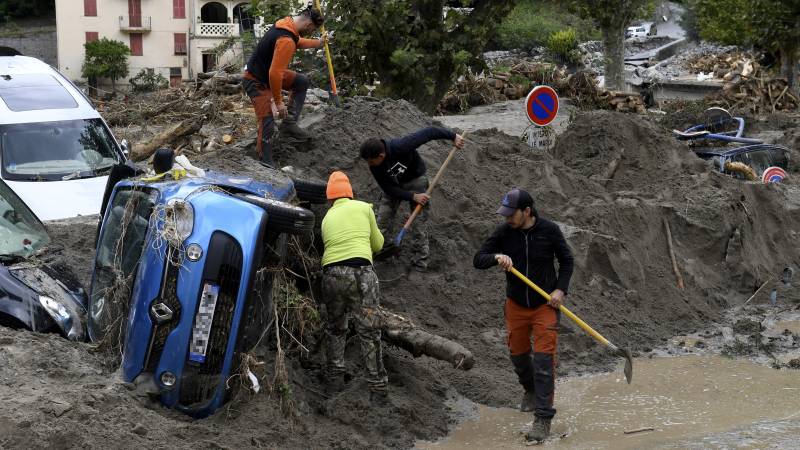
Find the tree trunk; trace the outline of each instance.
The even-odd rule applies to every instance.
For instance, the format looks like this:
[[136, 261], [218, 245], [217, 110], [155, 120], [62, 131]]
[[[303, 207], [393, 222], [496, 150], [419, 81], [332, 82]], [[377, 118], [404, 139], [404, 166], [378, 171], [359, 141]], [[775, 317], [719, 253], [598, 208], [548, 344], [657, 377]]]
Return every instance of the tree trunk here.
[[605, 88], [611, 90], [624, 90], [624, 24], [602, 29], [602, 38], [604, 46], [605, 60]]
[[789, 90], [795, 94], [800, 93], [800, 85], [798, 85], [798, 63], [797, 56], [798, 50], [797, 46], [793, 45], [784, 47], [781, 52], [781, 60], [782, 64], [781, 71], [783, 77], [786, 78], [788, 84]]
[[375, 308], [365, 308], [366, 313], [376, 318], [382, 332], [382, 340], [405, 350], [417, 357], [424, 355], [451, 363], [453, 367], [462, 370], [470, 370], [474, 364], [474, 357], [472, 353], [460, 344], [440, 336], [430, 333], [419, 328], [408, 319], [379, 307]]
[[145, 159], [154, 153], [157, 149], [174, 142], [181, 137], [191, 135], [198, 132], [202, 128], [204, 120], [202, 114], [199, 114], [194, 117], [187, 119], [171, 128], [164, 131], [153, 137], [149, 142], [135, 145], [131, 152], [131, 159], [135, 161], [140, 161]]

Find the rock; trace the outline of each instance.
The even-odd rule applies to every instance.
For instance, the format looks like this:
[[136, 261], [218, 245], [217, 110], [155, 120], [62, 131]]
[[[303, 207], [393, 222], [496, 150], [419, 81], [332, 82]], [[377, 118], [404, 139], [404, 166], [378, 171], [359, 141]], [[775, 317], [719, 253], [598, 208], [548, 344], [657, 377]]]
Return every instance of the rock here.
[[132, 430], [133, 433], [141, 436], [145, 436], [148, 432], [148, 430], [141, 423], [137, 423]]

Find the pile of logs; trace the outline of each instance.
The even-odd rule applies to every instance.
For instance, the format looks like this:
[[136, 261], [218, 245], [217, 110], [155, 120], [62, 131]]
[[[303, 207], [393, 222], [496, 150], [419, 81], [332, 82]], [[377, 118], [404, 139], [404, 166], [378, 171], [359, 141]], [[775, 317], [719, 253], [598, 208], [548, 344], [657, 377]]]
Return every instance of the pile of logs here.
[[212, 71], [214, 72], [200, 73], [197, 76], [199, 85], [194, 95], [197, 98], [204, 97], [212, 93], [220, 95], [234, 95], [243, 92], [241, 87], [242, 73], [236, 73], [230, 74], [223, 71]]
[[602, 109], [613, 109], [620, 112], [627, 112], [646, 113], [646, 108], [641, 95], [617, 91], [610, 91], [606, 90], [601, 92], [599, 96], [608, 105]]
[[767, 78], [760, 72], [757, 77], [743, 78], [739, 82], [727, 84], [722, 91], [709, 96], [706, 100], [710, 106], [721, 106], [727, 109], [737, 109], [742, 108], [747, 109], [754, 113], [765, 112], [769, 113], [777, 111], [796, 111], [800, 106], [800, 99], [789, 90], [786, 80], [781, 78]]
[[687, 63], [687, 67], [691, 73], [711, 73], [715, 78], [734, 83], [744, 78], [748, 78], [759, 72], [760, 68], [759, 64], [755, 60], [755, 56], [750, 54], [739, 52], [729, 53], [699, 56]]

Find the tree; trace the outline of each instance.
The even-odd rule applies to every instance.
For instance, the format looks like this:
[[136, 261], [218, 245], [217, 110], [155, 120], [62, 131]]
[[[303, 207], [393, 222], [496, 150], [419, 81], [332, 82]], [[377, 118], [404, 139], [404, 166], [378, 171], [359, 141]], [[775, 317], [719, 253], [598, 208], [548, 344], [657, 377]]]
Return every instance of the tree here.
[[55, 5], [54, 0], [2, 0], [0, 3], [0, 18], [22, 18], [33, 17], [50, 16], [54, 14], [55, 10]]
[[[449, 9], [443, 0], [330, 0], [323, 7], [328, 18], [327, 28], [335, 30], [335, 40], [331, 46], [335, 59], [336, 74], [345, 74], [354, 77], [362, 83], [380, 82], [379, 93], [392, 97], [408, 99], [427, 112], [433, 111], [459, 74], [468, 66], [480, 67], [479, 56], [498, 23], [510, 12], [518, 0], [462, 0], [458, 3], [468, 9]], [[270, 0], [262, 3], [282, 4], [279, 0]]]
[[96, 89], [98, 78], [107, 78], [111, 80], [112, 84], [112, 90], [115, 91], [115, 83], [117, 79], [127, 76], [128, 72], [127, 58], [130, 53], [130, 49], [123, 42], [102, 38], [102, 39], [84, 44], [85, 52], [85, 59], [82, 68], [82, 76], [88, 79], [90, 87]]
[[750, 45], [767, 50], [779, 56], [781, 60], [781, 75], [787, 79], [790, 89], [800, 94], [798, 83], [798, 51], [800, 51], [800, 0], [695, 0], [693, 6], [696, 12], [700, 36], [704, 39], [735, 45]]
[[757, 44], [780, 55], [782, 76], [787, 79], [789, 89], [796, 93], [800, 93], [800, 85], [798, 85], [798, 50], [800, 50], [800, 0], [751, 0], [750, 5], [749, 15], [753, 38]]
[[622, 89], [624, 85], [624, 35], [625, 29], [631, 21], [645, 12], [647, 6], [651, 6], [647, 0], [571, 0], [571, 8], [583, 17], [592, 19], [600, 29], [604, 46], [605, 66], [605, 86], [610, 89]]

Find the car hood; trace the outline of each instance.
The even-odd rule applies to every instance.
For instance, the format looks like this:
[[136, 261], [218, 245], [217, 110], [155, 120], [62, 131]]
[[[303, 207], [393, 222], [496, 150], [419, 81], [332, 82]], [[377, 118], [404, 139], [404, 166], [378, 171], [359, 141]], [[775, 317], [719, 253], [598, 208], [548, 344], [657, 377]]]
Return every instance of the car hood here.
[[99, 176], [90, 178], [62, 181], [12, 181], [6, 180], [5, 182], [27, 205], [40, 220], [45, 221], [64, 219], [78, 216], [97, 215], [100, 211], [104, 191], [108, 176]]

